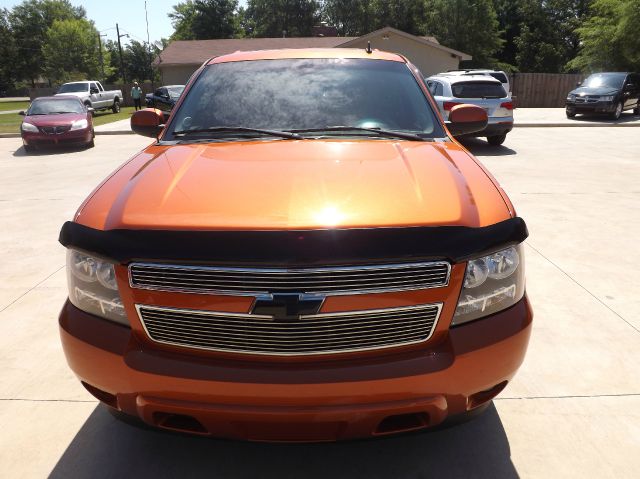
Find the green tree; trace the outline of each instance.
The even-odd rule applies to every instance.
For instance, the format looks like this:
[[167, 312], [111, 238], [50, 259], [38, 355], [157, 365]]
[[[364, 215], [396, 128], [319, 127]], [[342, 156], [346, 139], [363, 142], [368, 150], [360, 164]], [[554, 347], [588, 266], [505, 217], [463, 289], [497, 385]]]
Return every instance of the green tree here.
[[325, 0], [323, 3], [322, 13], [323, 19], [333, 26], [336, 27], [340, 36], [361, 36], [374, 30], [377, 24], [377, 20], [373, 3], [369, 0]]
[[640, 35], [637, 30], [640, 23], [640, 0], [595, 0], [591, 6], [591, 15], [577, 30], [581, 43], [581, 48], [578, 55], [567, 64], [568, 68], [586, 72], [608, 70], [628, 70], [633, 71], [640, 70]]
[[566, 63], [575, 56], [579, 45], [579, 40], [575, 32], [585, 16], [588, 8], [588, 0], [519, 0], [517, 15], [520, 20], [520, 31], [514, 41], [517, 50], [515, 62], [519, 70], [525, 72], [560, 72], [564, 71]]
[[320, 19], [320, 3], [315, 0], [249, 0], [245, 15], [251, 29], [249, 35], [257, 37], [281, 37], [285, 31], [288, 37], [311, 36], [312, 28]]
[[4, 91], [13, 88], [16, 78], [14, 70], [14, 66], [17, 58], [17, 51], [10, 25], [8, 20], [9, 12], [5, 9], [0, 9], [0, 57], [3, 61], [0, 61], [0, 91]]
[[[40, 77], [43, 72], [45, 61], [43, 46], [46, 42], [48, 30], [56, 20], [86, 19], [86, 13], [83, 7], [75, 7], [67, 0], [26, 0], [15, 6], [10, 13], [9, 18], [13, 34], [19, 53], [14, 66], [16, 77], [20, 79], [29, 80], [34, 86], [36, 79]], [[65, 55], [65, 49], [61, 49], [55, 55]]]
[[151, 63], [161, 50], [160, 50], [156, 44], [151, 44], [151, 52], [149, 46], [146, 42], [140, 42], [133, 40], [123, 49], [123, 62], [127, 79], [140, 81], [149, 80], [156, 80], [154, 73], [151, 68]]
[[173, 6], [173, 12], [169, 13], [174, 29], [173, 40], [192, 40], [226, 38], [232, 38], [240, 34], [240, 26], [237, 11], [238, 4], [237, 0], [188, 0]]
[[45, 59], [44, 72], [51, 81], [60, 83], [68, 81], [89, 78], [96, 78], [100, 76], [100, 67], [97, 38], [98, 32], [92, 22], [85, 19], [66, 19], [64, 20], [54, 20], [53, 24], [47, 31], [45, 42], [42, 51]]
[[503, 41], [500, 37], [499, 24], [492, 0], [476, 0], [471, 4], [466, 0], [427, 0], [427, 9], [428, 13], [426, 31], [436, 37], [441, 44], [472, 55], [473, 59], [468, 66], [474, 66], [485, 67], [495, 63], [495, 56], [501, 49]]

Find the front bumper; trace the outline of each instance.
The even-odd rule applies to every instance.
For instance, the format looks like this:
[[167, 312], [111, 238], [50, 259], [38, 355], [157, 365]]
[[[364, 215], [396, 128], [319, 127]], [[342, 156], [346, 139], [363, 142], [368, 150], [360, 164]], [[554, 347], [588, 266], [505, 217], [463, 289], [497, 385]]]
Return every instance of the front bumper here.
[[91, 128], [87, 128], [85, 129], [75, 130], [57, 134], [48, 134], [40, 132], [21, 132], [23, 144], [29, 146], [52, 146], [63, 145], [86, 144], [92, 140], [93, 136]]
[[565, 101], [565, 108], [570, 111], [580, 114], [581, 113], [613, 113], [616, 109], [617, 101], [601, 101], [585, 103], [578, 103], [569, 101]]
[[445, 341], [422, 350], [375, 357], [307, 362], [273, 362], [237, 361], [155, 350], [138, 340], [129, 328], [87, 314], [66, 302], [59, 319], [62, 343], [69, 365], [90, 392], [107, 404], [156, 427], [219, 437], [272, 441], [309, 441], [336, 440], [380, 435], [436, 426], [449, 416], [464, 413], [485, 403], [502, 390], [523, 361], [531, 330], [532, 313], [526, 296], [513, 307], [489, 317], [450, 330]]

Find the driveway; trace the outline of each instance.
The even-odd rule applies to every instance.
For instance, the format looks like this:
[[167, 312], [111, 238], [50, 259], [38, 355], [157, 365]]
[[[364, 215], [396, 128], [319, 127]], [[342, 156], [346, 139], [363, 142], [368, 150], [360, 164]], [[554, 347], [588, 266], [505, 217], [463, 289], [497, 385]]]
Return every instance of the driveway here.
[[58, 337], [56, 317], [66, 295], [63, 248], [56, 242], [59, 229], [95, 185], [121, 162], [150, 141], [135, 135], [99, 136], [93, 150], [26, 156], [17, 138], [0, 139], [0, 277], [0, 424], [0, 466], [5, 477], [131, 477], [310, 478], [543, 477], [637, 477], [640, 464], [640, 286], [636, 269], [640, 261], [640, 195], [636, 128], [525, 128], [513, 130], [503, 147], [489, 147], [483, 140], [469, 140], [467, 145], [497, 177], [528, 224], [531, 235], [526, 244], [528, 290], [536, 314], [529, 353], [519, 374], [482, 417], [459, 427], [409, 436], [334, 444], [296, 445], [247, 443], [207, 439], [143, 430], [117, 421], [84, 390], [66, 366]]

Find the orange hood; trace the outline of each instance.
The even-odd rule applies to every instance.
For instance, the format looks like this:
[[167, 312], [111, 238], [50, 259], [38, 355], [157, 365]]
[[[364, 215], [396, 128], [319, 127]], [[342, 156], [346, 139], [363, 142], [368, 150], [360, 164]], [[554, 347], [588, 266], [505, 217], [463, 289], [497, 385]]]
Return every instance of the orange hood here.
[[495, 223], [511, 216], [499, 189], [481, 167], [458, 144], [383, 140], [332, 140], [284, 140], [151, 146], [136, 156], [113, 175], [87, 200], [77, 215], [76, 221], [97, 229], [291, 229], [441, 225], [482, 226]]

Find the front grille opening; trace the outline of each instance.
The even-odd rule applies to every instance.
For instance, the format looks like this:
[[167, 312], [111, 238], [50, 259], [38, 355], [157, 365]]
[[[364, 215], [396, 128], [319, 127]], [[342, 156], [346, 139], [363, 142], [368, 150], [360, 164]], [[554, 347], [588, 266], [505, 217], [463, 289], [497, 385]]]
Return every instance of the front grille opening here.
[[81, 380], [81, 383], [89, 393], [102, 402], [109, 406], [113, 408], [118, 409], [117, 398], [116, 396], [100, 389], [85, 382]]
[[175, 431], [200, 434], [208, 434], [208, 431], [198, 420], [191, 416], [161, 412], [156, 412], [152, 415], [154, 424], [158, 427]]
[[422, 429], [427, 427], [429, 423], [429, 415], [425, 412], [415, 412], [417, 413], [412, 413], [389, 416], [382, 420], [374, 432], [374, 435], [378, 435], [391, 434], [416, 430]]

